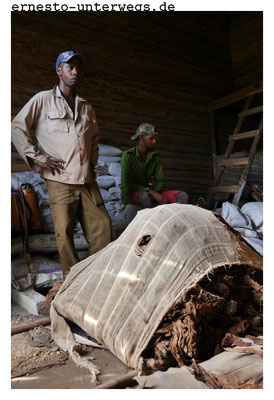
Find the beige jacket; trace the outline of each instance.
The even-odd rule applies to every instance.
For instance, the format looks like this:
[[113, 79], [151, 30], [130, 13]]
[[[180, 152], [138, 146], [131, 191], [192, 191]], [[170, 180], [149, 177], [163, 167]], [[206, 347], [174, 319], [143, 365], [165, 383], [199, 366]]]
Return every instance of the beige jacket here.
[[49, 170], [39, 168], [39, 172], [43, 178], [60, 182], [74, 184], [82, 184], [93, 181], [91, 172], [96, 165], [98, 160], [98, 143], [99, 133], [95, 113], [91, 105], [84, 99], [76, 95], [75, 102], [75, 115], [73, 120], [73, 113], [65, 99], [62, 95], [58, 86], [54, 86], [53, 90], [44, 91], [37, 94], [33, 97], [28, 102], [15, 117], [12, 122], [12, 131], [11, 135], [12, 141], [18, 152], [25, 162], [30, 166], [28, 159], [36, 159], [41, 162], [46, 162], [47, 157], [54, 157], [65, 161], [65, 168], [61, 175], [58, 174], [52, 175]]

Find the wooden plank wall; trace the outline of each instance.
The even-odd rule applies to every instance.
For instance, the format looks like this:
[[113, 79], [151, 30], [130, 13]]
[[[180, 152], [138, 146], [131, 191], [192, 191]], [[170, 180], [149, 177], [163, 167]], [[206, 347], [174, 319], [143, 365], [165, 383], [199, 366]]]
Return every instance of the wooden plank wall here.
[[231, 53], [234, 77], [236, 89], [240, 89], [248, 86], [254, 83], [260, 73], [263, 69], [263, 12], [258, 11], [254, 12], [231, 13], [230, 18]]
[[230, 54], [229, 19], [227, 12], [177, 12], [173, 13], [149, 12], [136, 13], [122, 12], [117, 13], [33, 12], [13, 12], [12, 17], [12, 118], [29, 98], [39, 91], [51, 88], [57, 81], [55, 70], [55, 59], [60, 52], [71, 49], [83, 52], [87, 58], [85, 74], [79, 87], [79, 94], [88, 99], [94, 106], [99, 124], [101, 137], [100, 142], [118, 147], [124, 150], [133, 145], [130, 137], [141, 122], [150, 122], [156, 125], [160, 133], [157, 144], [164, 163], [167, 182], [166, 187], [185, 190], [192, 196], [205, 196], [212, 181], [212, 168], [210, 122], [206, 106], [209, 102], [234, 90], [231, 58]]
[[[230, 42], [235, 90], [242, 89], [254, 84], [259, 77], [263, 68], [263, 12], [249, 12], [243, 11], [241, 12], [228, 12], [230, 29]], [[245, 99], [231, 105], [215, 111], [215, 122], [217, 135], [217, 154], [224, 154], [227, 144], [227, 138], [233, 131], [236, 125], [237, 119], [237, 114], [243, 109]], [[261, 115], [256, 115], [246, 119], [241, 131], [257, 129]], [[246, 141], [237, 141], [232, 152], [236, 152], [245, 150], [249, 151], [252, 141], [247, 139]], [[252, 106], [262, 105], [262, 95], [255, 95]], [[261, 139], [258, 147], [262, 151], [263, 142]]]

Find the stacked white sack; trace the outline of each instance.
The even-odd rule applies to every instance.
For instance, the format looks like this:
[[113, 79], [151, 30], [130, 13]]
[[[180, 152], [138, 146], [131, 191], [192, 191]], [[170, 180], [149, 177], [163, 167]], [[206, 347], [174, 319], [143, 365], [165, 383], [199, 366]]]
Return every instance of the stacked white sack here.
[[229, 225], [240, 233], [251, 246], [258, 252], [263, 256], [263, 202], [250, 202], [243, 205], [241, 209], [239, 207], [228, 202], [223, 202], [222, 207], [220, 214]]
[[47, 186], [44, 179], [40, 176], [40, 174], [32, 172], [33, 171], [27, 171], [25, 172], [21, 172], [11, 173], [11, 188], [14, 189], [19, 189], [22, 184], [28, 183], [32, 185], [35, 191], [37, 198], [38, 206], [40, 207], [41, 205], [45, 206], [49, 206], [49, 202]]
[[19, 189], [22, 184], [26, 183], [30, 183], [33, 187], [35, 191], [37, 201], [39, 209], [39, 216], [41, 224], [42, 231], [46, 233], [50, 233], [54, 232], [53, 219], [50, 208], [49, 203], [48, 191], [46, 183], [44, 179], [37, 173], [30, 171], [24, 172], [11, 173], [11, 189]]
[[124, 205], [121, 200], [120, 188], [121, 182], [121, 164], [120, 164], [122, 152], [121, 150], [115, 147], [101, 144], [99, 144], [99, 153], [98, 164], [95, 169], [98, 176], [96, 180], [98, 184], [106, 209], [111, 219], [112, 224], [113, 238], [116, 239], [123, 231], [135, 216], [140, 207], [131, 205], [129, 206]]
[[[45, 233], [53, 233], [54, 231], [53, 219], [49, 203], [48, 191], [47, 186], [45, 180], [41, 177], [39, 173], [35, 173], [31, 171], [21, 172], [11, 173], [11, 189], [19, 189], [22, 184], [28, 183], [32, 185], [35, 192], [37, 202], [39, 210], [39, 217], [41, 224], [41, 231]], [[79, 230], [80, 226], [78, 222], [75, 230]]]

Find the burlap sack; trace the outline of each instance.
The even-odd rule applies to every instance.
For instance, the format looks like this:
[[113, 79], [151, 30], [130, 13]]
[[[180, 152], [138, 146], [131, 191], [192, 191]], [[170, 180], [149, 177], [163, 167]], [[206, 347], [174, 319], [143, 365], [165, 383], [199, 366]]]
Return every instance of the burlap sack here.
[[[184, 293], [192, 287], [203, 277], [212, 273], [218, 266], [246, 264], [258, 268], [262, 268], [262, 257], [245, 244], [209, 211], [190, 205], [172, 204], [141, 210], [120, 237], [102, 250], [75, 265], [60, 289], [51, 307], [52, 330], [53, 338], [62, 349], [69, 352], [72, 358], [79, 364], [83, 361], [77, 353], [77, 346], [73, 339], [70, 329], [64, 318], [71, 320], [106, 347], [128, 366], [142, 369], [142, 353], [165, 315], [182, 297]], [[85, 365], [93, 374], [94, 379], [99, 370], [85, 359]]]

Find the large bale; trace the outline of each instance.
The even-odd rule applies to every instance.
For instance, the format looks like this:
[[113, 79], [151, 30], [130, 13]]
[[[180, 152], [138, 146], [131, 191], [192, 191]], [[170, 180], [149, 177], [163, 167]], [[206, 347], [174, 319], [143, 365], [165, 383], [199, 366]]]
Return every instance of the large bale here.
[[[262, 257], [250, 248], [211, 212], [191, 205], [172, 204], [141, 210], [119, 238], [97, 253], [80, 262], [73, 267], [52, 303], [51, 312], [53, 338], [62, 349], [69, 352], [73, 359], [80, 364], [80, 358], [68, 324], [65, 319], [72, 321], [105, 346], [127, 365], [142, 370], [143, 359], [142, 354], [165, 316], [175, 305], [179, 304], [186, 292], [195, 286], [202, 278], [212, 275], [217, 268], [225, 266], [247, 265], [262, 270]], [[94, 375], [99, 371], [93, 368]]]

